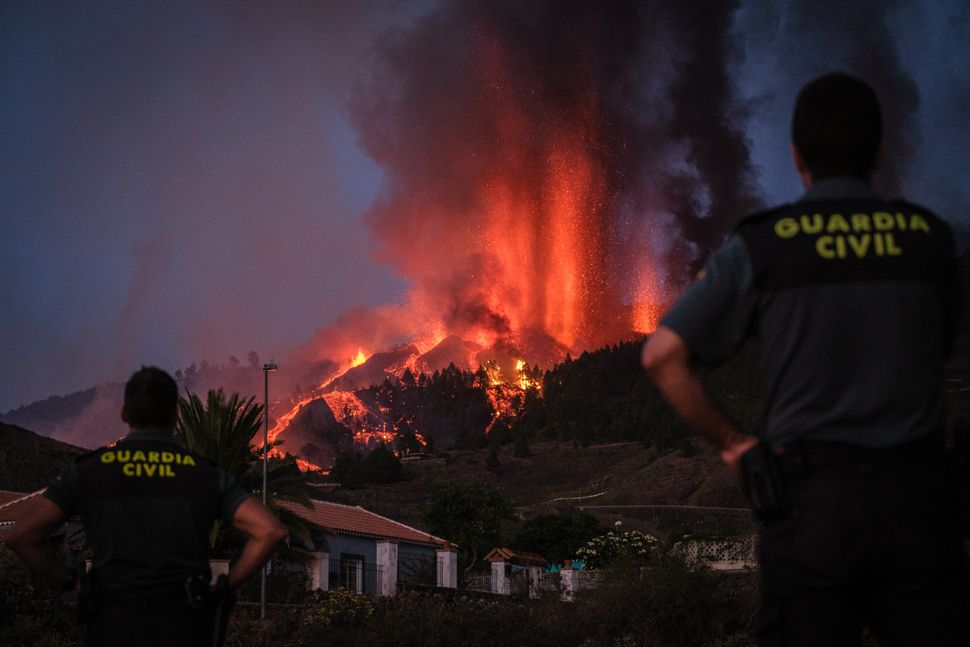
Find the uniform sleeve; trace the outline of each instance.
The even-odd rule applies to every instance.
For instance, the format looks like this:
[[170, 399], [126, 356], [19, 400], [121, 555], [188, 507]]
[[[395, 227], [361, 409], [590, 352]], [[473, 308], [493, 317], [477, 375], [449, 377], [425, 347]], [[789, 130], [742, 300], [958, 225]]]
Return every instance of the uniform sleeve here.
[[61, 509], [67, 517], [74, 516], [77, 512], [79, 490], [78, 485], [78, 472], [76, 463], [71, 463], [64, 468], [59, 475], [51, 481], [43, 495]]
[[222, 501], [220, 514], [222, 519], [225, 523], [230, 524], [238, 507], [250, 494], [243, 488], [238, 483], [235, 478], [225, 471], [221, 469], [219, 471], [219, 487]]
[[685, 292], [661, 321], [661, 325], [674, 331], [683, 339], [690, 351], [692, 358], [708, 365], [717, 365], [735, 352], [750, 332], [756, 308], [757, 299], [753, 284], [753, 272], [747, 248], [739, 235], [734, 234], [712, 256], [702, 274]]

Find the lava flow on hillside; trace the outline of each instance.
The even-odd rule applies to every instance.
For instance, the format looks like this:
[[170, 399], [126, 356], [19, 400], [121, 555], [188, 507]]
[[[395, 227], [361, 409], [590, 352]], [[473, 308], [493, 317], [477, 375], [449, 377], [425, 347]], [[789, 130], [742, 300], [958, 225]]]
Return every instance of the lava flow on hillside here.
[[451, 364], [471, 372], [486, 367], [496, 415], [515, 394], [540, 386], [529, 366], [549, 367], [566, 356], [654, 329], [659, 315], [735, 218], [756, 206], [748, 154], [727, 69], [731, 53], [726, 37], [734, 9], [731, 3], [590, 3], [553, 1], [469, 0], [442, 4], [407, 31], [390, 34], [378, 44], [370, 76], [362, 81], [349, 107], [364, 150], [385, 170], [385, 187], [364, 218], [376, 245], [375, 255], [408, 281], [409, 289], [401, 303], [352, 311], [318, 332], [299, 353], [300, 362], [324, 362], [337, 367], [301, 398], [277, 405], [273, 433], [289, 451], [300, 452], [304, 440], [287, 442], [287, 428], [308, 407], [325, 403], [336, 423], [348, 429], [359, 444], [378, 437], [390, 441], [394, 424], [354, 393], [385, 378], [439, 371]]

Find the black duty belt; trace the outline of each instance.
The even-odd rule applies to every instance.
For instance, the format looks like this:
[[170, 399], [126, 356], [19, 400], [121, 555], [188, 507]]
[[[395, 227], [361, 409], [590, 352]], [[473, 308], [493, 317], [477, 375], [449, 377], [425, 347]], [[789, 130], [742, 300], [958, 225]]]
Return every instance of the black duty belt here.
[[927, 434], [913, 441], [886, 448], [875, 448], [836, 442], [807, 440], [801, 439], [780, 446], [776, 451], [776, 456], [784, 471], [790, 474], [808, 473], [831, 466], [856, 464], [885, 465], [938, 458], [942, 458], [945, 451], [941, 434]]
[[193, 606], [189, 601], [194, 599], [208, 591], [208, 576], [190, 576], [185, 579], [176, 582], [170, 583], [113, 590], [104, 590], [103, 594], [105, 602], [150, 601], [184, 601]]

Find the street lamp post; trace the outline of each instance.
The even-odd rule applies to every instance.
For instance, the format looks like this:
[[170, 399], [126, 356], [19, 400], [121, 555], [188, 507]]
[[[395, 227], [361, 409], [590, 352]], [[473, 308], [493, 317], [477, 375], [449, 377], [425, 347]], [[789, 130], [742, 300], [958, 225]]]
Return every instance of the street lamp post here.
[[[265, 507], [267, 504], [267, 498], [268, 480], [267, 476], [268, 454], [269, 407], [268, 392], [268, 385], [269, 373], [277, 370], [278, 366], [275, 363], [271, 362], [263, 365], [262, 369], [264, 372], [264, 432], [263, 455], [262, 492], [262, 502]], [[260, 620], [265, 620], [266, 602], [266, 581], [268, 568], [268, 564], [264, 564], [261, 574], [260, 615]]]

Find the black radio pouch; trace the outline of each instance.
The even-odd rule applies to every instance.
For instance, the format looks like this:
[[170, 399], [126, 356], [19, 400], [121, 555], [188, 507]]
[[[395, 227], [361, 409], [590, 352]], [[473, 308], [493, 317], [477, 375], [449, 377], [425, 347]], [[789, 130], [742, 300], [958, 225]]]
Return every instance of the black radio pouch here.
[[741, 470], [743, 491], [756, 517], [762, 522], [766, 522], [788, 518], [792, 511], [792, 505], [785, 477], [782, 471], [779, 458], [765, 442], [760, 442], [741, 456]]
[[85, 625], [100, 615], [104, 602], [104, 593], [97, 572], [93, 570], [87, 571], [83, 560], [78, 566], [76, 571], [79, 582], [78, 604], [76, 610], [76, 622], [80, 625]]

